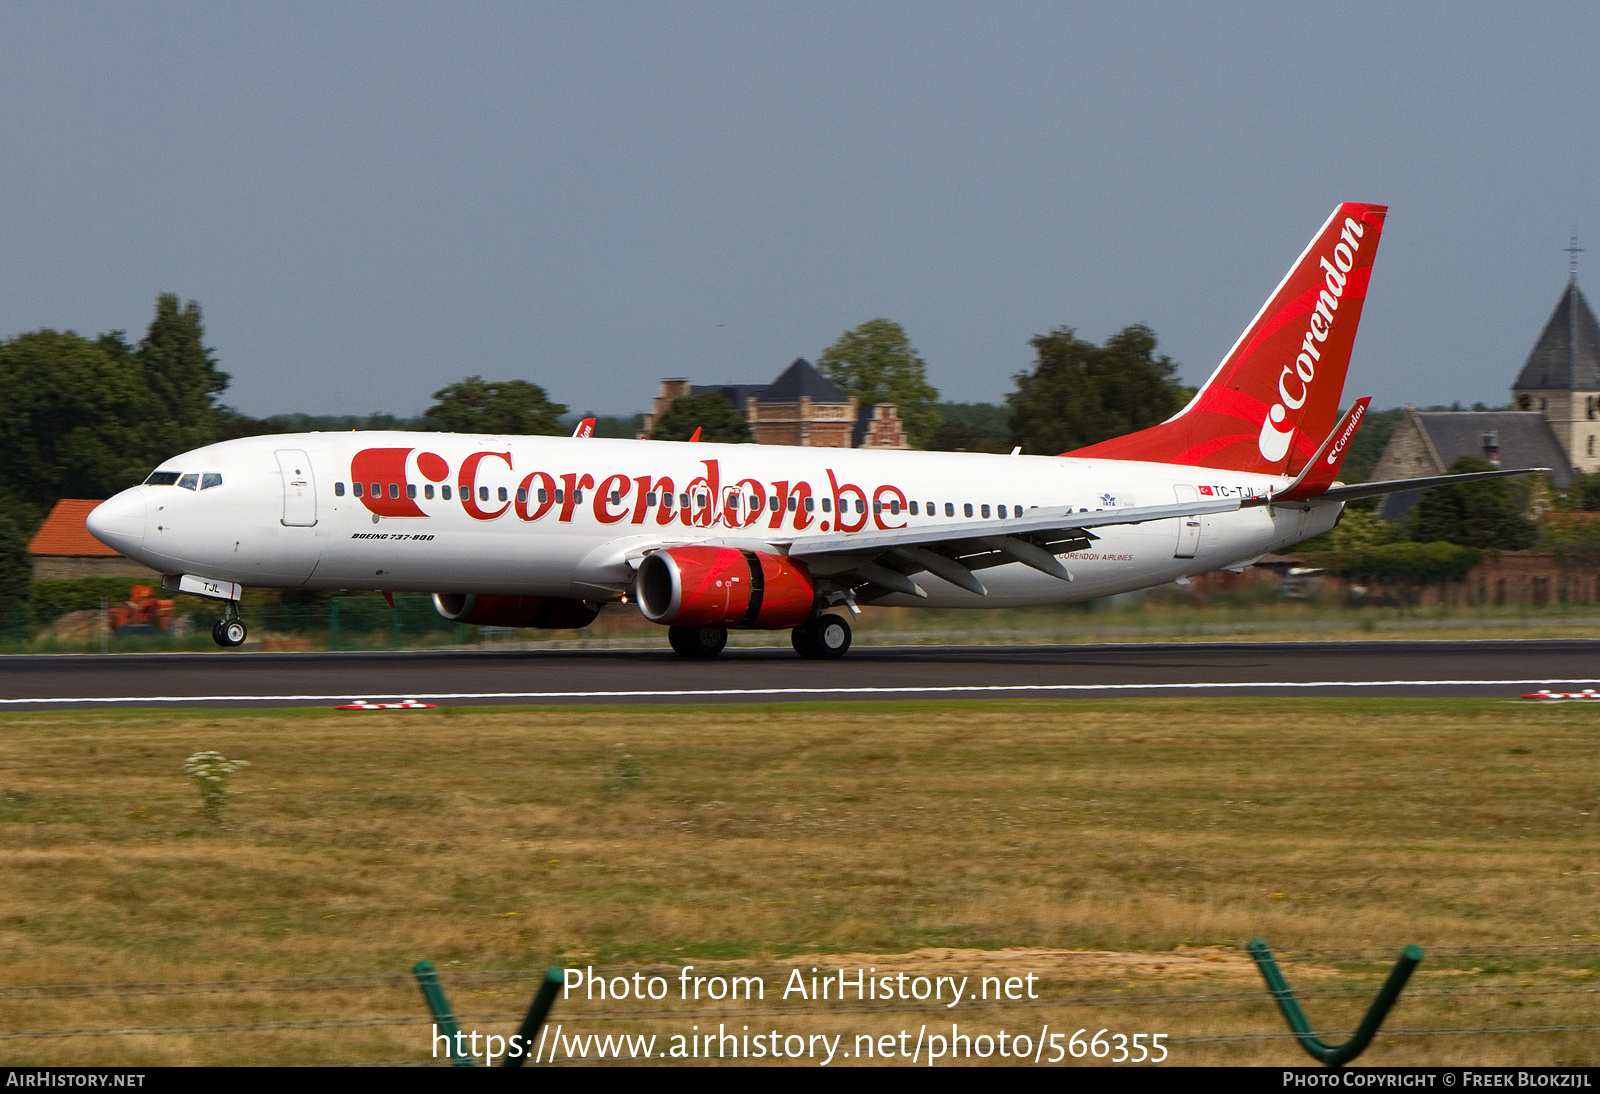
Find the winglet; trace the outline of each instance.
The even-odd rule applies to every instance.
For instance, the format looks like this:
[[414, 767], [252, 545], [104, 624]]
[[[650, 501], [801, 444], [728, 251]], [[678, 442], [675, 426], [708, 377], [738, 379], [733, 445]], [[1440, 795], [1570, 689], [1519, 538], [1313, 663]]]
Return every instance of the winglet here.
[[1297, 502], [1309, 500], [1325, 492], [1335, 481], [1339, 470], [1370, 402], [1370, 397], [1363, 397], [1356, 402], [1320, 446], [1313, 457], [1287, 489], [1273, 496], [1273, 502]]
[[701, 438], [702, 427], [697, 427], [693, 434], [689, 439], [689, 442], [699, 442]]
[[572, 436], [575, 438], [585, 438], [592, 437], [596, 421], [595, 417], [586, 417], [578, 423]]

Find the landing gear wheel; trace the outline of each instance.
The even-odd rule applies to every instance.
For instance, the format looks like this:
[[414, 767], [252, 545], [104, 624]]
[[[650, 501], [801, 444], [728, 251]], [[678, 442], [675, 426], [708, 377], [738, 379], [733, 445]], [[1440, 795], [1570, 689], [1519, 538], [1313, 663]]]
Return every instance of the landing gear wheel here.
[[212, 636], [215, 643], [220, 646], [226, 647], [228, 643], [223, 631], [226, 620], [219, 620], [213, 625], [212, 632]]
[[218, 620], [212, 628], [212, 637], [218, 645], [227, 648], [233, 648], [242, 645], [246, 640], [248, 633], [246, 625], [239, 618]]
[[835, 615], [822, 615], [808, 620], [792, 631], [792, 643], [797, 652], [803, 657], [819, 659], [836, 659], [844, 656], [851, 644], [851, 628], [843, 618]]
[[728, 633], [726, 628], [713, 626], [673, 626], [668, 628], [669, 643], [676, 653], [688, 658], [709, 659], [719, 655], [727, 644]]

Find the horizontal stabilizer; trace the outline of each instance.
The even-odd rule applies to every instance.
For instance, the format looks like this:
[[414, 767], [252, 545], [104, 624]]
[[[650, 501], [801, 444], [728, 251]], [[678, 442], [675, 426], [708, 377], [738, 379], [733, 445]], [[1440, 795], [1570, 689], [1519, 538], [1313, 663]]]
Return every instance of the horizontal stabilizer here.
[[[1550, 468], [1526, 468], [1417, 478], [1336, 486], [1309, 500], [1309, 505], [1336, 501], [1343, 502], [1355, 499], [1505, 477], [1550, 472]], [[1274, 498], [1273, 504], [1279, 503], [1283, 500]]]

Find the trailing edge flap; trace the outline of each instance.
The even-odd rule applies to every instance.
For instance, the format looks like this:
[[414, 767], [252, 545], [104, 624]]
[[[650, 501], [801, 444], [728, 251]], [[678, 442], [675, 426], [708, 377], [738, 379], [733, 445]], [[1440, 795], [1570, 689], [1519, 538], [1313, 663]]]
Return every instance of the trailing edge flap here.
[[1002, 520], [974, 521], [881, 531], [826, 534], [794, 541], [787, 552], [790, 557], [799, 558], [916, 546], [929, 547], [998, 536], [1026, 536], [1036, 539], [1067, 539], [1090, 528], [1232, 512], [1253, 500], [1258, 504], [1266, 504], [1268, 499], [1236, 499], [1192, 502], [1159, 506], [1117, 508], [1074, 513], [1070, 509], [1030, 510], [1025, 517]]
[[[1311, 505], [1333, 502], [1342, 502], [1361, 498], [1512, 476], [1551, 472], [1550, 468], [1525, 468], [1519, 469], [1449, 475], [1335, 486], [1305, 503]], [[1283, 498], [1274, 498], [1273, 503], [1279, 503]]]

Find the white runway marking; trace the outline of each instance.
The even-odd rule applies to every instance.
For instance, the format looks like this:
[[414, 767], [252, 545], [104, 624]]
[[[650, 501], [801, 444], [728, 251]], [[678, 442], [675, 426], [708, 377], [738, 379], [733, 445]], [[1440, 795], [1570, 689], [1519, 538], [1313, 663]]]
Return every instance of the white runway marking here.
[[1600, 680], [1540, 679], [1532, 680], [1450, 680], [1194, 682], [1172, 683], [1062, 684], [872, 687], [650, 690], [622, 691], [550, 691], [504, 692], [319, 694], [75, 697], [0, 698], [0, 706], [90, 704], [109, 705], [211, 703], [349, 702], [353, 699], [368, 699], [457, 700], [561, 699], [722, 698], [788, 696], [957, 695], [1032, 692], [1058, 693], [1272, 689], [1335, 689], [1472, 687], [1595, 686]]

